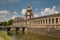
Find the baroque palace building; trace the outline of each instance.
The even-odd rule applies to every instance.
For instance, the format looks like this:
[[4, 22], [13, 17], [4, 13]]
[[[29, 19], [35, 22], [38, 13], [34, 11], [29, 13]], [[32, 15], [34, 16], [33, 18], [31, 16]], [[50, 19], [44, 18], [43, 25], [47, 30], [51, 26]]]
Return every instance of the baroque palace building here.
[[50, 15], [37, 17], [34, 17], [34, 15], [30, 6], [29, 4], [25, 14], [25, 17], [23, 18], [18, 17], [14, 19], [13, 27], [14, 26], [22, 26], [25, 27], [23, 26], [27, 27], [40, 28], [56, 28], [60, 30], [60, 13]]

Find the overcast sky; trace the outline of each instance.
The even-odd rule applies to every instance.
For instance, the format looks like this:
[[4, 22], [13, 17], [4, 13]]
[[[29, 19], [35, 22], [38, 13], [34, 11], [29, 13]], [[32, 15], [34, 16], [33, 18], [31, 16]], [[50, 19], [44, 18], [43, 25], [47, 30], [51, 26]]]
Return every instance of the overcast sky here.
[[60, 0], [0, 0], [0, 21], [7, 21], [5, 20], [13, 19], [18, 16], [19, 17], [24, 17], [24, 15], [26, 11], [28, 5], [30, 2], [31, 7], [35, 17], [48, 15], [53, 14], [60, 12]]

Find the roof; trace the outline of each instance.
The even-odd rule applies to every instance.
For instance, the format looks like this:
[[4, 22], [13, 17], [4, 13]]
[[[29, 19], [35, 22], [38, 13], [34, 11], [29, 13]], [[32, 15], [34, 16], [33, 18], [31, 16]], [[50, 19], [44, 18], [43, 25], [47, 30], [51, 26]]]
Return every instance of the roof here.
[[56, 14], [55, 14], [43, 16], [31, 18], [31, 20], [34, 19], [45, 18], [53, 17], [57, 17], [60, 16], [60, 13]]
[[16, 17], [14, 20], [14, 22], [24, 21], [24, 18], [20, 17]]

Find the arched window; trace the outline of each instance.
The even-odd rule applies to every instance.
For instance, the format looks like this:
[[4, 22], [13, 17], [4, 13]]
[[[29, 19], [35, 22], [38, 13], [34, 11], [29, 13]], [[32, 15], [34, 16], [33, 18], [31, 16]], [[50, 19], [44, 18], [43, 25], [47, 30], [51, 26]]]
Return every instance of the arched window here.
[[52, 19], [52, 23], [54, 23], [54, 19]]
[[49, 25], [51, 23], [51, 19], [49, 19]]
[[56, 18], [56, 23], [58, 23], [58, 18]]
[[47, 23], [47, 18], [46, 20], [46, 25]]
[[41, 23], [42, 25], [42, 21], [41, 19]]
[[45, 23], [44, 19], [43, 21], [43, 25]]

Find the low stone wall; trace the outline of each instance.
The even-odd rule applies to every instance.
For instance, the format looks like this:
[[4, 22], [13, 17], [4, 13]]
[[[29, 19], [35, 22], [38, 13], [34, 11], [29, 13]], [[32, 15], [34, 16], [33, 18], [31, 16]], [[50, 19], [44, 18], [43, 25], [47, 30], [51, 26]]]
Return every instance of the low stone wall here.
[[38, 34], [49, 35], [56, 36], [60, 36], [60, 30], [58, 30], [54, 28], [40, 28], [28, 27], [27, 30], [28, 28], [28, 32], [37, 33]]

